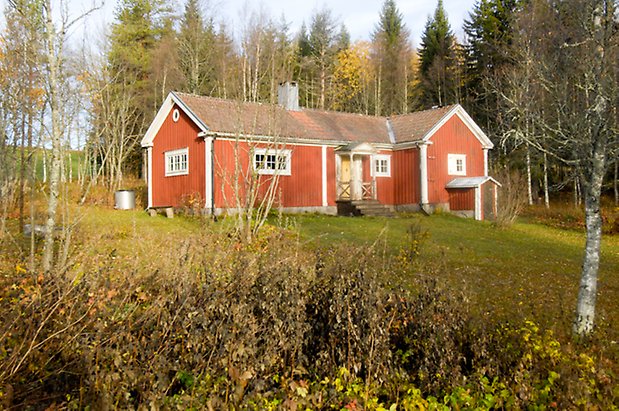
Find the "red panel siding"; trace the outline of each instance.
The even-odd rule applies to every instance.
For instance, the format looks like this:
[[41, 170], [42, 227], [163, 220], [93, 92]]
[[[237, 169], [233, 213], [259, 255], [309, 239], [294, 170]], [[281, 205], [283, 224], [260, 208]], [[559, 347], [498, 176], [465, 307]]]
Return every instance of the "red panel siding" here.
[[[376, 177], [377, 198], [380, 203], [388, 205], [395, 205], [394, 188], [394, 152], [390, 151], [381, 151], [377, 154], [389, 155], [391, 160], [391, 177]], [[373, 163], [370, 168], [374, 166]]]
[[394, 204], [398, 205], [413, 204], [419, 203], [420, 194], [419, 183], [419, 150], [415, 148], [403, 150], [394, 151], [392, 158], [392, 179]]
[[[152, 205], [156, 207], [167, 206], [180, 206], [187, 201], [189, 196], [199, 196], [204, 200], [205, 180], [204, 172], [205, 144], [203, 138], [198, 137], [199, 128], [180, 110], [181, 116], [176, 124], [172, 119], [172, 109], [155, 137], [152, 152]], [[165, 152], [188, 147], [189, 173], [186, 175], [165, 177]]]
[[[249, 162], [249, 157], [247, 144], [243, 143], [238, 143], [238, 148], [234, 141], [220, 140], [215, 140], [213, 150], [214, 188], [214, 200], [215, 208], [237, 208], [235, 192], [234, 177], [236, 172], [235, 165], [238, 156], [240, 166], [238, 170], [239, 176], [246, 175]], [[239, 178], [239, 196], [242, 201], [244, 190], [244, 186], [241, 182], [243, 178]]]
[[454, 211], [469, 210], [475, 210], [475, 188], [467, 188], [465, 189], [448, 189], [449, 196], [449, 200], [450, 210]]
[[[278, 190], [275, 203], [284, 207], [317, 207], [322, 206], [322, 146], [304, 146], [290, 145], [285, 148], [291, 151], [291, 176], [279, 175]], [[246, 142], [237, 142], [226, 140], [216, 140], [214, 153], [215, 157], [215, 204], [217, 208], [235, 207], [235, 198], [233, 184], [235, 172], [235, 164], [238, 160], [243, 174], [247, 175], [248, 168], [251, 164], [249, 154], [251, 145]], [[335, 204], [335, 159], [327, 163], [327, 169], [328, 185], [331, 190], [327, 190], [328, 197], [330, 204]], [[259, 178], [264, 182], [262, 189], [266, 188], [272, 176], [264, 175]], [[327, 159], [330, 151], [333, 158], [333, 149], [327, 151]]]
[[322, 147], [318, 146], [289, 146], [292, 151], [291, 176], [281, 176], [279, 185], [281, 192], [281, 205], [284, 207], [311, 207], [322, 206]]
[[428, 194], [430, 203], [447, 203], [449, 200], [449, 195], [445, 187], [447, 183], [458, 176], [452, 176], [448, 175], [448, 154], [466, 154], [466, 176], [483, 176], [484, 170], [484, 158], [481, 144], [470, 130], [456, 114], [450, 119], [431, 138], [432, 144], [428, 146]]
[[327, 147], [327, 197], [329, 206], [336, 206], [336, 158], [335, 149], [332, 147]]

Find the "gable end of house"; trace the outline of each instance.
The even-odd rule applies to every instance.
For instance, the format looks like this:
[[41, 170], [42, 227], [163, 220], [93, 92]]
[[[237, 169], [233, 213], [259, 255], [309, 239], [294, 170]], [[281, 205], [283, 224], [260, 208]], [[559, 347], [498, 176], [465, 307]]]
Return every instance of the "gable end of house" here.
[[455, 115], [468, 127], [476, 138], [481, 144], [483, 149], [492, 149], [494, 146], [492, 142], [464, 109], [461, 105], [457, 104], [442, 117], [422, 138], [422, 142], [429, 142], [436, 133], [445, 124]]
[[192, 121], [200, 129], [202, 133], [206, 133], [208, 131], [208, 127], [174, 92], [170, 92], [158, 111], [155, 117], [141, 141], [141, 147], [144, 148], [152, 147], [155, 138], [163, 124], [173, 108], [176, 106], [186, 114]]

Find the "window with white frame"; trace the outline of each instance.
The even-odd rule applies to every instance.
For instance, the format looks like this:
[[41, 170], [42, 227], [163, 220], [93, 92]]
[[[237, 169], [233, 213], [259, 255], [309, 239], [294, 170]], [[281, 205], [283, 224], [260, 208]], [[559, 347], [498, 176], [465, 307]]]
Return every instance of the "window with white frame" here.
[[448, 175], [455, 175], [466, 176], [466, 155], [462, 154], [448, 154]]
[[390, 155], [374, 155], [374, 162], [373, 169], [375, 177], [390, 177]]
[[165, 152], [165, 176], [188, 175], [188, 148], [181, 149]]
[[253, 158], [254, 169], [260, 174], [275, 175], [291, 175], [291, 154], [290, 150], [254, 149]]

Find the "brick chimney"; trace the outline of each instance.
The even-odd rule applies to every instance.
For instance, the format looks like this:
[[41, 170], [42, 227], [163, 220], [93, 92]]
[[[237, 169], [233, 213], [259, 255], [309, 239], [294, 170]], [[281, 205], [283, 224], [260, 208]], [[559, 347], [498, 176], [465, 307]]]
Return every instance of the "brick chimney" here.
[[296, 82], [283, 82], [279, 84], [278, 91], [278, 104], [287, 110], [294, 111], [300, 111], [299, 103], [299, 99], [298, 86]]

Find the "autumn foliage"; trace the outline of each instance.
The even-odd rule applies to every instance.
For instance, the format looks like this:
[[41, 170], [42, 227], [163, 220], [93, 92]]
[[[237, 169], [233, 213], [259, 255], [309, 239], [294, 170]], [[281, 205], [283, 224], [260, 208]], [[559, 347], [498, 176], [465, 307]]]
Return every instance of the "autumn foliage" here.
[[[142, 265], [135, 261], [121, 260], [113, 249], [107, 256], [94, 258], [88, 248], [91, 240], [84, 239], [81, 253], [64, 274], [47, 277], [29, 272], [9, 259], [3, 260], [0, 288], [0, 399], [4, 407], [22, 408], [55, 404], [79, 409], [89, 406], [94, 409], [155, 407], [172, 408], [328, 409], [513, 408], [544, 407], [548, 409], [611, 407], [618, 399], [612, 361], [604, 358], [594, 342], [587, 349], [563, 342], [531, 321], [514, 324], [479, 320], [468, 311], [468, 301], [458, 291], [446, 289], [416, 273], [420, 269], [409, 259], [390, 259], [375, 249], [344, 246], [309, 250], [297, 241], [296, 233], [266, 225], [254, 243], [246, 246], [213, 224], [205, 224], [199, 233], [155, 249], [158, 261]], [[408, 277], [413, 288], [405, 290], [381, 280], [395, 274]]]

